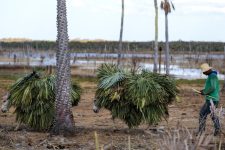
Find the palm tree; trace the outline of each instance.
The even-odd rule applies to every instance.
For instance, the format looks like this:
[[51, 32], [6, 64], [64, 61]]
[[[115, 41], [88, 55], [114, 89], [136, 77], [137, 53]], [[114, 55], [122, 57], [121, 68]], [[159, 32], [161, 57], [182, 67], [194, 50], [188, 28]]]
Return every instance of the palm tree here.
[[121, 63], [121, 54], [123, 46], [122, 45], [123, 30], [124, 13], [124, 0], [122, 0], [122, 7], [121, 22], [120, 34], [119, 43], [118, 56], [117, 65], [119, 66]]
[[165, 53], [166, 59], [166, 74], [169, 75], [169, 65], [170, 67], [169, 61], [169, 57], [170, 59], [169, 54], [169, 41], [168, 26], [168, 14], [171, 13], [171, 5], [172, 7], [175, 11], [175, 8], [172, 2], [168, 0], [163, 0], [165, 1], [161, 1], [161, 9], [163, 9], [165, 13], [165, 33], [166, 45], [166, 49], [165, 47], [166, 51], [166, 55]]
[[157, 0], [154, 0], [155, 10], [155, 40], [154, 55], [154, 65], [153, 72], [157, 72], [158, 57], [158, 11]]
[[55, 120], [54, 125], [52, 130], [52, 134], [70, 134], [74, 132], [75, 123], [73, 117], [72, 111], [69, 109], [72, 107], [70, 99], [71, 99], [71, 94], [70, 90], [71, 86], [70, 87], [71, 81], [71, 77], [70, 72], [71, 74], [70, 65], [70, 55], [68, 47], [68, 38], [67, 21], [66, 0], [57, 0], [57, 47], [56, 68], [56, 77], [57, 75], [56, 82], [56, 99]]

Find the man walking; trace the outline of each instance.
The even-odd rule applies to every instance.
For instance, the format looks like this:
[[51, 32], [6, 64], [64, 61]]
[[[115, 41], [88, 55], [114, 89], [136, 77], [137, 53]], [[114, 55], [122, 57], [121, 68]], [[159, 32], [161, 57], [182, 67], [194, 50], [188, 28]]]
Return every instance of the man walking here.
[[202, 134], [202, 133], [205, 129], [207, 116], [210, 114], [210, 116], [214, 124], [214, 136], [218, 135], [220, 132], [220, 124], [218, 116], [214, 113], [214, 110], [216, 106], [217, 108], [219, 101], [219, 81], [217, 76], [217, 72], [211, 69], [213, 68], [206, 63], [205, 63], [201, 65], [201, 69], [204, 75], [208, 76], [205, 82], [205, 85], [203, 90], [201, 90], [201, 95], [204, 95], [205, 97], [205, 102], [200, 111], [199, 121], [199, 125], [198, 134]]

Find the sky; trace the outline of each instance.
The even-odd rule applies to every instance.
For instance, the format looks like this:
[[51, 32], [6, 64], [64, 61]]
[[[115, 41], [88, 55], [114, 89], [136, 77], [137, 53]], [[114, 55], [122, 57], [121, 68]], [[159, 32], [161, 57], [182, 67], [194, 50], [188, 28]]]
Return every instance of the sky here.
[[[179, 40], [188, 41], [220, 41], [225, 42], [225, 0], [173, 0], [176, 9], [170, 13], [168, 17], [169, 25], [169, 41], [175, 41]], [[27, 38], [35, 40], [55, 40], [57, 32], [56, 25], [56, 0], [1, 0], [0, 11], [0, 16], [1, 20], [0, 25], [0, 38]], [[121, 0], [67, 0], [68, 28], [69, 36], [70, 40], [77, 39], [85, 39], [94, 40], [98, 39], [119, 41], [120, 24], [121, 20]], [[154, 5], [154, 0], [125, 0], [125, 11], [123, 41], [149, 41], [154, 40], [155, 33], [154, 18], [155, 14]], [[159, 41], [165, 41], [165, 16], [163, 11], [159, 9]], [[157, 1], [159, 6], [161, 1]]]

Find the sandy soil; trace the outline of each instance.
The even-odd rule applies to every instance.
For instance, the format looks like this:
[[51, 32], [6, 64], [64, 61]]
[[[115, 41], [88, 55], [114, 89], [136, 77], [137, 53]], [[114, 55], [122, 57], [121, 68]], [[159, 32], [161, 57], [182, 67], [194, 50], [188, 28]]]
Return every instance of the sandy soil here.
[[[170, 105], [169, 110], [170, 116], [167, 121], [163, 121], [156, 126], [149, 127], [146, 125], [142, 125], [135, 129], [130, 129], [120, 120], [112, 121], [110, 113], [106, 110], [102, 109], [97, 115], [92, 110], [92, 103], [96, 86], [96, 84], [92, 82], [82, 82], [81, 85], [84, 90], [79, 105], [72, 108], [73, 113], [76, 124], [76, 134], [70, 137], [56, 136], [50, 136], [49, 133], [42, 133], [33, 131], [24, 125], [22, 125], [19, 131], [13, 131], [17, 124], [15, 121], [15, 113], [14, 115], [12, 107], [9, 112], [5, 113], [0, 112], [0, 149], [6, 150], [11, 149], [29, 150], [44, 149], [67, 149], [76, 150], [80, 149], [85, 150], [90, 150], [95, 149], [95, 139], [94, 133], [96, 132], [98, 136], [99, 146], [103, 149], [128, 149], [129, 145], [129, 138], [131, 143], [130, 145], [131, 149], [145, 150], [148, 149], [174, 149], [170, 142], [173, 141], [173, 136], [167, 136], [176, 132], [180, 137], [191, 135], [198, 126], [198, 112], [204, 100], [201, 96], [194, 94], [191, 88], [194, 87], [199, 90], [202, 87], [198, 85], [182, 85], [180, 88], [180, 101]], [[217, 149], [220, 140], [221, 144], [222, 148], [225, 149], [225, 140], [224, 136], [218, 137], [213, 137], [213, 126], [210, 119], [208, 117], [207, 124], [207, 130], [204, 138], [205, 144], [201, 145], [198, 149]], [[6, 89], [0, 88], [0, 96], [2, 96]], [[194, 146], [197, 139], [193, 136], [191, 139]], [[225, 105], [225, 99], [223, 94], [221, 104]], [[225, 127], [225, 122], [223, 117], [221, 121], [224, 129]], [[207, 144], [207, 138], [211, 138], [209, 142]], [[181, 135], [187, 133], [189, 134]]]

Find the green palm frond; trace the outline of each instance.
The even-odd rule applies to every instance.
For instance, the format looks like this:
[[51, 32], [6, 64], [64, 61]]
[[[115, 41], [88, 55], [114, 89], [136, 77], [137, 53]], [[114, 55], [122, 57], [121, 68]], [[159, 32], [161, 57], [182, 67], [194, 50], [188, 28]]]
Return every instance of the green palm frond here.
[[[27, 124], [31, 127], [38, 130], [43, 130], [49, 128], [52, 123], [54, 115], [55, 107], [55, 91], [56, 77], [52, 75], [48, 76], [44, 76], [42, 77], [38, 73], [34, 72], [33, 73], [27, 76], [16, 81], [11, 87], [9, 93], [9, 99], [10, 105], [14, 106], [15, 107], [16, 119], [17, 121], [22, 123]], [[72, 99], [71, 98], [72, 104], [73, 106], [78, 104], [80, 97], [81, 89], [79, 85], [75, 83], [75, 84], [72, 85], [71, 95]]]
[[162, 118], [166, 118], [168, 114], [168, 109], [167, 105], [172, 102], [175, 98], [178, 92], [175, 82], [175, 80], [170, 77], [151, 72], [144, 70], [140, 73], [130, 73], [118, 68], [117, 66], [104, 64], [98, 70], [98, 77], [99, 81], [97, 90], [95, 96], [97, 101], [96, 104], [99, 107], [103, 107], [110, 110], [113, 118], [118, 118], [122, 120], [127, 124], [129, 128], [135, 127], [139, 125], [143, 122], [150, 124], [158, 123]]
[[[162, 75], [155, 73], [150, 72], [146, 70], [143, 70], [142, 73], [145, 77], [155, 81], [154, 82], [156, 83], [163, 89], [166, 94], [164, 96], [163, 103], [168, 103], [168, 104], [172, 102], [174, 99], [175, 101], [176, 96], [179, 91], [176, 85], [176, 83], [175, 79], [166, 75]], [[161, 93], [160, 91], [159, 93]]]
[[166, 14], [167, 14], [171, 12], [171, 7], [172, 5], [172, 9], [175, 10], [175, 7], [172, 1], [166, 0], [162, 1], [161, 0], [160, 8], [163, 9]]
[[121, 70], [115, 65], [109, 65], [103, 64], [98, 70], [97, 76], [100, 81], [98, 85], [99, 88], [105, 89], [110, 88], [114, 86], [118, 86], [125, 78], [126, 73], [124, 72], [126, 71]]
[[129, 96], [133, 101], [134, 104], [137, 105], [138, 108], [142, 108], [150, 104], [161, 103], [163, 103], [164, 99], [167, 95], [167, 94], [163, 87], [152, 78], [150, 76], [146, 76], [146, 74], [136, 74], [130, 78], [129, 79], [127, 82], [126, 87], [127, 90], [126, 91]]
[[163, 105], [149, 105], [145, 107], [144, 107], [142, 111], [144, 115], [143, 118], [146, 123], [151, 124], [149, 125], [155, 124], [161, 121], [163, 119], [161, 118], [166, 118], [168, 115], [168, 110], [167, 106]]
[[72, 102], [72, 106], [77, 106], [79, 102], [81, 95], [82, 91], [80, 86], [76, 83], [75, 82], [72, 86], [71, 94], [72, 96], [72, 100], [71, 98]]

